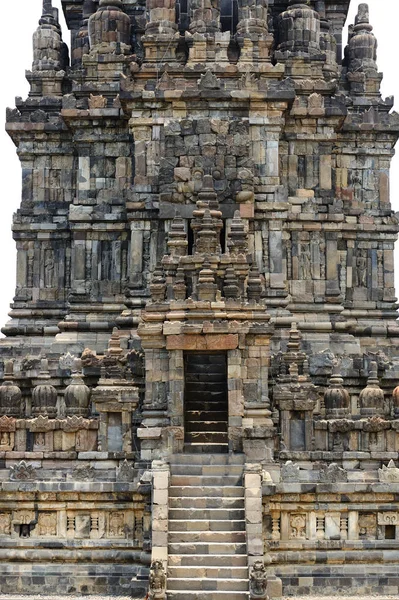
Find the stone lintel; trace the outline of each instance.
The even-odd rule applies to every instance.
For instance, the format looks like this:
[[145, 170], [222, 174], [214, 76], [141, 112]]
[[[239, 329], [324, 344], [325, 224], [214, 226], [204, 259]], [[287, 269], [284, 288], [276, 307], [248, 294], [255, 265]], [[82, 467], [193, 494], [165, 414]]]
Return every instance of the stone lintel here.
[[220, 350], [232, 350], [238, 347], [238, 334], [229, 334], [215, 335], [211, 334], [199, 335], [181, 334], [183, 335], [175, 335], [167, 336], [167, 342], [166, 346], [167, 350], [201, 350], [207, 351]]

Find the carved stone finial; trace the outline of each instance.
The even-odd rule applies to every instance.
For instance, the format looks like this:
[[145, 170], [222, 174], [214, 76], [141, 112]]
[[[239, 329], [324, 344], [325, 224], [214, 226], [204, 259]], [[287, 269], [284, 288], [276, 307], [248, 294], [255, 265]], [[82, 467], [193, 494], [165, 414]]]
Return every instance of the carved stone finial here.
[[223, 289], [223, 293], [226, 298], [237, 299], [240, 294], [240, 290], [237, 277], [234, 268], [230, 266], [226, 268]]
[[186, 298], [187, 289], [185, 279], [185, 274], [183, 268], [179, 267], [176, 272], [176, 276], [173, 288], [173, 294], [175, 300], [185, 300]]
[[151, 280], [150, 289], [151, 297], [154, 302], [162, 302], [165, 300], [166, 284], [163, 270], [162, 265], [157, 265], [156, 269], [154, 270], [153, 275]]
[[247, 288], [247, 294], [248, 300], [254, 300], [257, 302], [260, 300], [262, 292], [262, 282], [259, 271], [258, 267], [254, 264], [253, 264], [248, 275]]
[[175, 217], [172, 222], [170, 232], [169, 230], [168, 242], [167, 244], [169, 252], [171, 256], [183, 256], [187, 254], [188, 243], [187, 234], [185, 229], [184, 220], [180, 217]]
[[53, 15], [53, 11], [52, 0], [43, 0], [42, 15], [48, 15], [52, 16]]
[[229, 250], [230, 255], [235, 256], [239, 254], [247, 254], [248, 250], [248, 235], [246, 229], [245, 224], [241, 216], [239, 211], [237, 210], [234, 214], [231, 224], [229, 234], [228, 232], [227, 246]]
[[216, 297], [217, 287], [215, 283], [215, 275], [210, 263], [206, 260], [203, 264], [203, 268], [200, 270], [198, 278], [198, 296], [199, 300], [208, 301], [214, 301]]
[[369, 14], [369, 7], [367, 3], [360, 3], [358, 7], [358, 12], [355, 18], [355, 25], [364, 24], [368, 24], [370, 23]]

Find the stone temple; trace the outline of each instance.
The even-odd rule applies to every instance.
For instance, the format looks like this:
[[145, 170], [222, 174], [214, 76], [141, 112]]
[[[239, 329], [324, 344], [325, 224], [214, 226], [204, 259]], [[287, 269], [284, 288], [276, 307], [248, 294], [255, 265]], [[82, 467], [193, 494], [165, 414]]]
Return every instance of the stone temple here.
[[361, 593], [399, 594], [399, 326], [394, 284], [393, 250], [399, 227], [389, 200], [389, 169], [399, 131], [399, 115], [391, 111], [394, 100], [381, 98], [376, 42], [367, 4], [361, 4], [344, 51], [341, 43], [350, 0], [61, 0], [71, 37], [70, 57], [51, 0], [45, 0], [34, 39], [29, 96], [7, 112], [7, 127], [22, 164], [22, 200], [12, 222], [17, 251], [17, 285], [0, 350], [0, 593], [117, 595], [156, 600], [233, 600]]

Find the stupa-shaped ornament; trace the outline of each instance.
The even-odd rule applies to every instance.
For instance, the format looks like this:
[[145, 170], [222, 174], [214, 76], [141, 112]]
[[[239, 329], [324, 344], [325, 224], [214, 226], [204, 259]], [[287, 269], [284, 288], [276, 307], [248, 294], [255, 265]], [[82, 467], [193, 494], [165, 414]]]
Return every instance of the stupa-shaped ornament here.
[[94, 14], [90, 16], [88, 25], [91, 51], [95, 51], [101, 53], [117, 52], [126, 54], [130, 53], [131, 48], [130, 33], [131, 26], [130, 19], [123, 9], [123, 4], [121, 0], [100, 0], [98, 9]]
[[34, 416], [43, 415], [53, 419], [57, 413], [57, 391], [50, 381], [51, 377], [49, 371], [48, 359], [42, 357], [41, 362], [41, 369], [37, 380], [37, 384], [32, 393], [32, 413]]
[[[287, 56], [320, 55], [320, 15], [309, 4], [295, 0], [289, 0], [288, 6], [287, 10], [281, 13], [279, 19], [279, 36], [280, 42], [278, 48], [279, 52]], [[280, 59], [284, 57], [279, 55]]]
[[368, 4], [362, 2], [359, 6], [357, 15], [355, 19], [355, 23], [349, 41], [349, 72], [377, 73], [378, 69], [377, 64], [377, 41], [373, 33], [373, 29], [369, 19], [369, 9]]
[[58, 19], [58, 9], [52, 7], [52, 0], [43, 0], [42, 16], [39, 21], [39, 26], [33, 35], [33, 58], [32, 71], [59, 71], [62, 67], [62, 46], [61, 31]]
[[23, 416], [23, 412], [24, 404], [20, 388], [16, 384], [14, 378], [14, 364], [12, 360], [7, 360], [5, 364], [4, 380], [0, 388], [0, 415], [6, 415], [9, 417], [19, 417]]
[[377, 363], [373, 361], [370, 364], [369, 375], [366, 388], [361, 391], [359, 396], [360, 414], [364, 416], [371, 416], [376, 415], [383, 416], [389, 414], [389, 409], [385, 400], [384, 392], [381, 388], [379, 383], [378, 374]]
[[71, 383], [66, 387], [64, 398], [65, 399], [66, 413], [68, 415], [88, 416], [88, 411], [91, 392], [89, 387], [85, 385], [81, 370], [81, 360], [75, 359], [74, 369], [73, 370]]
[[340, 373], [338, 364], [334, 366], [332, 376], [329, 382], [329, 386], [325, 392], [324, 397], [324, 401], [326, 413], [326, 418], [340, 418], [348, 416], [350, 412], [350, 397], [348, 391], [343, 386], [343, 380]]

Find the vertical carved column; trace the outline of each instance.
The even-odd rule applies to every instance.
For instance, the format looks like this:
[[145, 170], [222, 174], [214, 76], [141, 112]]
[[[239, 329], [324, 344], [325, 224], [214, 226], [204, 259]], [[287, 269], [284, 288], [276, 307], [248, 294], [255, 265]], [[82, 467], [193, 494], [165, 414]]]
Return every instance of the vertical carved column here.
[[149, 21], [147, 22], [145, 34], [142, 39], [145, 50], [145, 61], [151, 63], [164, 63], [170, 61], [174, 61], [176, 56], [176, 49], [178, 41], [178, 27], [176, 21], [176, 0], [163, 0], [163, 3], [156, 0], [147, 0], [146, 4]]
[[273, 36], [268, 33], [268, 0], [247, 0], [239, 4], [239, 21], [237, 27], [237, 41], [241, 48], [240, 63], [264, 62], [269, 60], [270, 50], [273, 40]]

